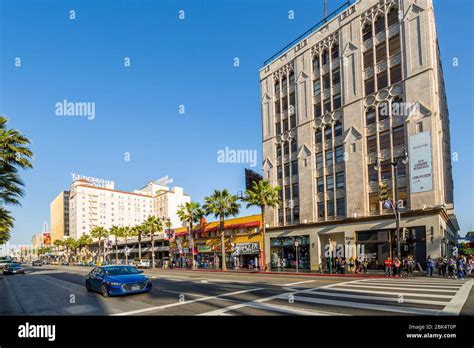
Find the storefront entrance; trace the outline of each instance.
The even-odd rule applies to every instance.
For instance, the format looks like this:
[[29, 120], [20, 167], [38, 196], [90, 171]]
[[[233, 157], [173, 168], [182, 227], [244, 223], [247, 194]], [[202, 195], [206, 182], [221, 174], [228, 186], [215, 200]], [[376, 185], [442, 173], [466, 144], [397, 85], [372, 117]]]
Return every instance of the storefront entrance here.
[[304, 236], [292, 237], [282, 237], [270, 238], [271, 252], [271, 270], [297, 270], [309, 270], [310, 268], [309, 235], [302, 235]]

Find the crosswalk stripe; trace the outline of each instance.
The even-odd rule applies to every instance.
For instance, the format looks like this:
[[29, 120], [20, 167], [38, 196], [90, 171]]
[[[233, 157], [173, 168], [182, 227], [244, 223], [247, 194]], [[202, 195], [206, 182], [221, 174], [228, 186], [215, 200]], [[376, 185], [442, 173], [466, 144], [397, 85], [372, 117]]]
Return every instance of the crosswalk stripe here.
[[444, 285], [424, 285], [412, 283], [408, 284], [401, 284], [390, 282], [364, 282], [364, 284], [379, 285], [385, 286], [386, 285], [392, 285], [403, 286], [409, 288], [413, 287], [426, 288], [432, 288], [437, 289], [435, 288], [448, 289], [458, 290], [461, 286], [453, 285], [448, 285], [450, 286]]
[[[418, 288], [409, 288], [410, 291], [414, 291], [435, 292], [444, 292], [455, 293], [458, 291], [456, 290], [436, 289], [430, 289], [422, 288], [416, 287]], [[341, 284], [338, 286], [343, 287], [348, 287], [367, 288], [372, 289], [375, 287], [372, 285], [352, 284]], [[409, 289], [405, 287], [395, 286], [384, 286], [383, 289], [400, 290], [407, 290]]]
[[384, 279], [371, 279], [363, 280], [364, 284], [366, 282], [378, 282], [382, 283], [389, 282], [395, 284], [420, 284], [433, 285], [454, 286], [461, 286], [465, 283], [461, 282], [455, 282], [457, 283], [452, 282], [444, 281], [446, 282], [441, 281], [437, 281], [411, 280], [395, 279], [388, 278]]
[[[335, 297], [351, 298], [356, 299], [381, 301], [396, 302], [398, 303], [399, 298], [398, 297], [399, 294], [394, 293], [395, 296], [384, 297], [378, 296], [370, 296], [349, 294], [345, 294], [339, 293], [335, 291], [315, 291], [315, 294], [319, 295]], [[451, 302], [447, 301], [443, 301], [425, 300], [413, 299], [405, 298], [405, 295], [403, 298], [403, 303], [407, 303], [424, 304], [434, 305], [445, 306]]]
[[[441, 311], [439, 310], [428, 309], [412, 307], [398, 306], [387, 305], [368, 303], [353, 302], [349, 301], [331, 300], [318, 298], [314, 298], [299, 296], [295, 296], [294, 299], [295, 301], [299, 301], [317, 304], [330, 305], [339, 306], [362, 309], [381, 311], [387, 311], [391, 312], [412, 314], [423, 315], [439, 315]], [[283, 296], [282, 298], [287, 298]]]
[[[379, 294], [394, 295], [398, 295], [400, 294], [404, 296], [429, 298], [445, 298], [450, 299], [454, 296], [452, 295], [443, 295], [439, 294], [439, 295], [420, 293], [413, 293], [400, 291], [400, 292], [379, 291], [375, 290], [371, 290], [351, 289], [347, 288], [339, 289], [332, 287], [334, 288], [328, 289], [324, 289], [324, 291], [342, 291], [356, 293], [366, 293]], [[318, 290], [317, 288], [312, 291], [313, 292], [317, 292]], [[404, 289], [407, 290], [409, 289]]]
[[294, 307], [279, 305], [268, 303], [263, 303], [251, 302], [246, 304], [248, 305], [246, 306], [254, 308], [271, 311], [280, 312], [288, 314], [293, 314], [311, 316], [322, 316], [344, 315], [348, 315], [346, 314], [337, 313], [324, 311], [314, 310], [310, 310], [301, 308], [294, 306]]

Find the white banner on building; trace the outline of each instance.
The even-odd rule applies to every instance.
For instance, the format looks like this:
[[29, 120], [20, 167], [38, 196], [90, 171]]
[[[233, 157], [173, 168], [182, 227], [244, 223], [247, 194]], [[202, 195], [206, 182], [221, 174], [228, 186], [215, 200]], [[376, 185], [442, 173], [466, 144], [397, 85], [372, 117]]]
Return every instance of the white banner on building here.
[[409, 136], [409, 152], [410, 174], [410, 179], [411, 193], [416, 193], [429, 191], [433, 190], [433, 173], [432, 162], [431, 139], [431, 132], [422, 132], [417, 134]]

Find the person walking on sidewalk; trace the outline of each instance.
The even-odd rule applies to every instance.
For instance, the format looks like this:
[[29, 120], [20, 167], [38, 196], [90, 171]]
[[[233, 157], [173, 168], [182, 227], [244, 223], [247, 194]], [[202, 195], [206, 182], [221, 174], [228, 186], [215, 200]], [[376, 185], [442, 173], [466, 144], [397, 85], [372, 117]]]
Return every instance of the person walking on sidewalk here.
[[397, 258], [395, 258], [392, 264], [393, 270], [393, 275], [396, 277], [400, 277], [401, 263], [401, 261]]
[[413, 276], [414, 268], [415, 266], [415, 262], [412, 255], [409, 255], [407, 258], [406, 262], [407, 272], [407, 277], [412, 276]]
[[458, 278], [464, 280], [464, 276], [465, 264], [464, 258], [463, 256], [459, 256], [457, 262], [456, 267], [457, 265], [457, 272]]
[[456, 263], [453, 258], [449, 258], [447, 265], [448, 272], [448, 276], [450, 279], [454, 279], [456, 277], [455, 274], [456, 267]]
[[429, 255], [426, 262], [427, 270], [427, 276], [433, 276], [433, 271], [434, 263], [430, 255]]

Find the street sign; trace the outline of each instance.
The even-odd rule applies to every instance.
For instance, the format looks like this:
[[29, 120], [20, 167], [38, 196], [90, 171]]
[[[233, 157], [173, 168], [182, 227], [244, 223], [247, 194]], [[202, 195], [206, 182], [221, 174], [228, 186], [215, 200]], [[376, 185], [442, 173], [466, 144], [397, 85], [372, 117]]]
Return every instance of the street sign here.
[[299, 243], [298, 241], [295, 241], [294, 245], [297, 247], [298, 247]]
[[392, 207], [391, 202], [390, 200], [385, 200], [384, 205], [384, 206], [386, 209], [390, 209]]

